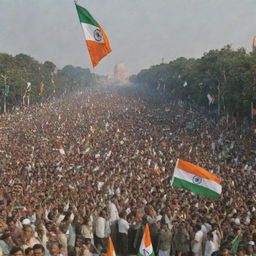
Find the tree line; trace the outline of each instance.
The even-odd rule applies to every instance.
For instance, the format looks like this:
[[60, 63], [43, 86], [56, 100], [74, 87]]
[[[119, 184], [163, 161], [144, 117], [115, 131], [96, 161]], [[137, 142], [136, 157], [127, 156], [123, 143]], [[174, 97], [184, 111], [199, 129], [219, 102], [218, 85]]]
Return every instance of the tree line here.
[[255, 49], [248, 54], [244, 48], [234, 50], [228, 45], [219, 50], [211, 50], [203, 55], [201, 58], [192, 58], [188, 59], [183, 57], [177, 59], [166, 64], [162, 63], [141, 71], [136, 75], [130, 77], [131, 82], [140, 86], [146, 86], [153, 90], [158, 91], [167, 97], [175, 97], [213, 112], [220, 114], [226, 113], [236, 117], [251, 117], [252, 105], [256, 110], [256, 53]]
[[60, 97], [71, 92], [78, 91], [90, 86], [94, 83], [95, 76], [91, 73], [89, 69], [68, 65], [59, 70], [53, 62], [47, 61], [40, 63], [32, 57], [25, 54], [19, 54], [14, 56], [4, 53], [0, 53], [0, 113], [4, 112], [4, 101], [6, 101], [7, 111], [12, 109], [17, 106], [20, 106], [24, 104], [28, 104], [27, 98], [29, 97], [29, 103], [34, 104], [39, 103], [42, 98], [46, 101], [55, 98]]

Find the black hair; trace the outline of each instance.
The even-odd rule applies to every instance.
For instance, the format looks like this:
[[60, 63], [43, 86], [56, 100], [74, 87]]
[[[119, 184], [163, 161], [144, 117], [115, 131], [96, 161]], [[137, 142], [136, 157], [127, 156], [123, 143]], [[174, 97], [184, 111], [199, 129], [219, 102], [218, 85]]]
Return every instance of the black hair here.
[[10, 251], [10, 255], [14, 255], [16, 253], [20, 251], [23, 253], [23, 250], [19, 247], [13, 247]]
[[208, 234], [207, 232], [207, 237], [210, 237], [208, 238], [213, 239], [213, 233], [209, 232]]
[[45, 252], [45, 247], [44, 249], [43, 245], [39, 244], [36, 244], [33, 246], [33, 250], [40, 249], [44, 252]]
[[26, 248], [25, 251], [25, 255], [27, 255], [32, 251], [34, 250], [30, 247], [28, 248]]

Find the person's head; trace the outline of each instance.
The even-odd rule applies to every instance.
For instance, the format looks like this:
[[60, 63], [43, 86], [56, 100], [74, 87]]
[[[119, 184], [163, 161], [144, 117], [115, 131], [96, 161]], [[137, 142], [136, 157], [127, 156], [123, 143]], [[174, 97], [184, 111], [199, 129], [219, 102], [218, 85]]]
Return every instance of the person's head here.
[[221, 256], [229, 256], [230, 254], [229, 247], [227, 246], [223, 246], [222, 248], [221, 246], [220, 253], [221, 251]]
[[254, 254], [254, 250], [252, 245], [248, 245], [246, 249], [246, 254], [249, 255], [253, 255]]
[[242, 248], [238, 248], [237, 255], [238, 256], [244, 256], [245, 254], [245, 250]]
[[168, 231], [168, 227], [167, 223], [162, 223], [162, 228], [166, 233]]
[[13, 247], [10, 252], [10, 255], [13, 256], [23, 256], [23, 250], [19, 247]]
[[207, 235], [207, 239], [208, 241], [212, 241], [213, 239], [213, 234], [210, 232], [208, 232]]
[[200, 224], [196, 224], [195, 227], [195, 231], [200, 231], [201, 229], [201, 225]]
[[67, 223], [71, 223], [71, 212], [68, 212], [65, 214], [65, 218], [64, 216], [63, 222]]
[[14, 218], [7, 218], [7, 221], [8, 229], [12, 231], [13, 230], [16, 228], [15, 223], [13, 219]]
[[33, 235], [33, 230], [31, 226], [27, 225], [26, 224], [23, 228], [23, 234], [25, 238], [31, 238]]
[[33, 249], [29, 247], [30, 248], [25, 249], [25, 256], [33, 256]]
[[76, 237], [75, 246], [81, 248], [84, 243], [85, 238], [80, 235], [79, 235], [77, 236]]
[[218, 230], [218, 224], [216, 223], [215, 222], [212, 226], [212, 231]]
[[33, 247], [33, 255], [36, 256], [44, 256], [45, 255], [45, 251], [44, 247], [40, 244], [35, 244]]
[[2, 240], [6, 242], [10, 240], [11, 239], [11, 235], [8, 233], [3, 233], [3, 234], [0, 238], [0, 240]]
[[92, 225], [92, 221], [91, 221], [90, 217], [84, 217], [83, 222], [84, 225], [91, 226]]
[[64, 224], [62, 224], [59, 226], [59, 230], [60, 232], [65, 234], [66, 233], [68, 229], [68, 225]]
[[105, 218], [107, 217], [107, 210], [105, 208], [100, 212], [99, 216]]
[[57, 242], [51, 242], [48, 247], [49, 251], [51, 256], [58, 256], [56, 255], [60, 254], [61, 245]]
[[126, 215], [127, 216], [125, 211], [121, 211], [119, 215], [120, 218], [125, 219], [126, 219]]

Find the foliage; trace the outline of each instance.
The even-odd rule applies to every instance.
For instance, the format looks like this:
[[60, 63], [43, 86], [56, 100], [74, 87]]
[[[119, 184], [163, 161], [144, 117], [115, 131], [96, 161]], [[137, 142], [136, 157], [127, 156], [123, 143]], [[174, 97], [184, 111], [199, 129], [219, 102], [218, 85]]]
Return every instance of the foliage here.
[[33, 104], [40, 102], [40, 83], [44, 82], [44, 97], [47, 99], [62, 96], [66, 93], [79, 90], [83, 90], [84, 88], [92, 85], [92, 75], [89, 69], [85, 69], [80, 67], [75, 67], [70, 65], [66, 66], [60, 70], [57, 70], [56, 65], [48, 60], [43, 63], [41, 63], [29, 56], [24, 54], [20, 54], [13, 56], [4, 53], [0, 53], [0, 113], [3, 112], [3, 102], [5, 87], [5, 81], [4, 77], [7, 77], [6, 84], [10, 86], [10, 90], [7, 96], [7, 109], [12, 109], [13, 107], [21, 105], [23, 101], [23, 97], [26, 92], [28, 82], [31, 82], [30, 101]]
[[207, 98], [207, 94], [214, 96], [216, 100], [210, 107], [211, 111], [226, 112], [234, 116], [241, 116], [250, 115], [250, 106], [251, 102], [256, 103], [256, 55], [253, 53], [248, 53], [243, 49], [233, 50], [229, 44], [220, 50], [211, 50], [198, 59], [193, 59], [179, 58], [167, 64], [162, 64], [154, 66], [146, 70], [143, 70], [136, 75], [130, 76], [130, 81], [141, 86], [147, 86], [154, 90], [165, 87], [165, 96], [174, 96], [178, 98], [198, 105], [205, 108], [209, 108], [209, 103]]

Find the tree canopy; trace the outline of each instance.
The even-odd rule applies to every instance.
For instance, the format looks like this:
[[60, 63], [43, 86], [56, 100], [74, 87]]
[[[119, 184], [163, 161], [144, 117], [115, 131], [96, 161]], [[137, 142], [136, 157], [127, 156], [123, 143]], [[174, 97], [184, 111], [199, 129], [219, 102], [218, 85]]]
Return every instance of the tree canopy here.
[[148, 69], [143, 70], [129, 79], [139, 86], [147, 86], [153, 90], [165, 87], [165, 96], [171, 95], [183, 100], [193, 103], [205, 108], [209, 106], [209, 102], [207, 96], [208, 94], [216, 100], [211, 105], [211, 110], [221, 113], [226, 112], [234, 116], [243, 116], [250, 115], [250, 106], [251, 102], [256, 103], [256, 57], [255, 53], [247, 53], [243, 48], [236, 50], [232, 49], [230, 45], [228, 45], [219, 50], [211, 50], [198, 59], [193, 59], [179, 58], [166, 64], [162, 64], [153, 66]]
[[[68, 65], [59, 70], [57, 68], [55, 64], [49, 61], [42, 63], [39, 62], [32, 57], [25, 54], [19, 54], [14, 56], [4, 53], [0, 53], [0, 113], [3, 112], [3, 106], [4, 94], [7, 98], [7, 109], [11, 109], [15, 106], [21, 105], [23, 101], [22, 99], [26, 92], [27, 88], [27, 83], [31, 83], [30, 100], [31, 103], [38, 103], [40, 98], [40, 84], [44, 83], [44, 97], [47, 99], [58, 97], [70, 92], [80, 90], [92, 85], [92, 79], [93, 77], [89, 69]], [[8, 93], [5, 91], [7, 86], [9, 89]]]

